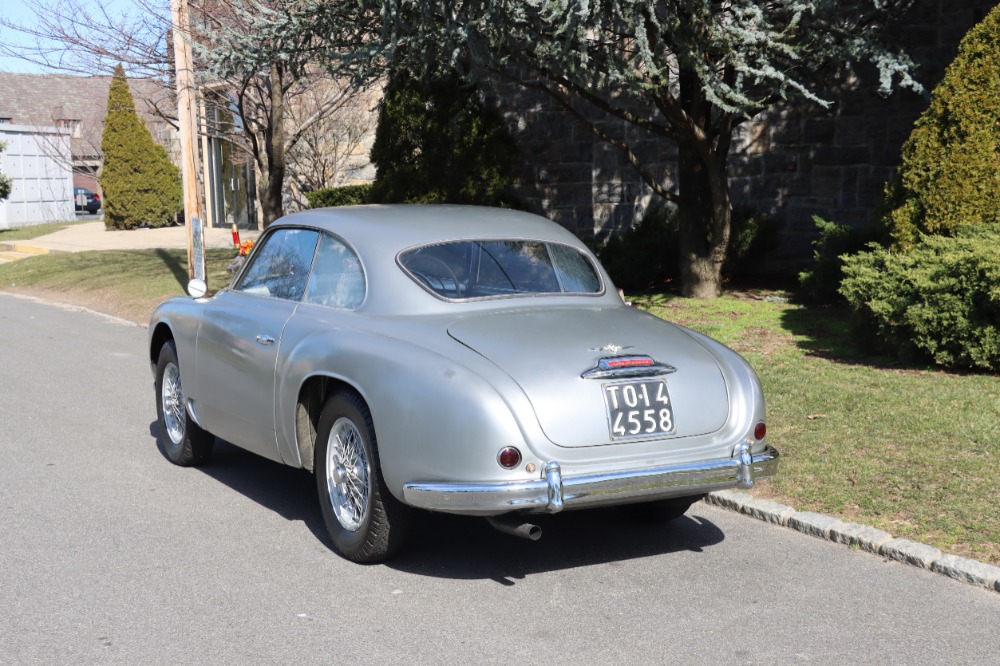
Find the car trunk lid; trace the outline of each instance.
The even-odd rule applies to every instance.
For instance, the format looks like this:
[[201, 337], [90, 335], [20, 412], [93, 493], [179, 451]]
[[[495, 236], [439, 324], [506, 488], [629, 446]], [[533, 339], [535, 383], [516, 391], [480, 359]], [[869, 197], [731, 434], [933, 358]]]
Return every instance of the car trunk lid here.
[[[724, 427], [729, 415], [728, 391], [722, 374], [711, 353], [680, 328], [642, 312], [626, 308], [556, 308], [544, 310], [516, 311], [468, 316], [450, 324], [449, 335], [499, 366], [525, 391], [548, 438], [563, 447], [595, 446], [629, 441], [696, 436], [714, 432]], [[602, 358], [622, 362], [601, 365]], [[636, 403], [636, 394], [647, 396]], [[669, 412], [662, 412], [669, 400]], [[602, 368], [611, 372], [592, 372]]]

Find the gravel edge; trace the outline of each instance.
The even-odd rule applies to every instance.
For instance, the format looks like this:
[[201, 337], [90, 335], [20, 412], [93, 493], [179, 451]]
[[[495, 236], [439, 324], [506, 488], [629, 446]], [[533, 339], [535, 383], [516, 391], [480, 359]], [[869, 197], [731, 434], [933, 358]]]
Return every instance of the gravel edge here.
[[905, 539], [895, 538], [887, 532], [863, 525], [808, 511], [797, 511], [792, 507], [768, 500], [756, 498], [747, 493], [730, 490], [711, 492], [705, 499], [706, 503], [750, 516], [762, 521], [789, 528], [808, 535], [857, 548], [896, 561], [947, 576], [953, 579], [1000, 593], [1000, 567], [945, 553], [934, 547]]

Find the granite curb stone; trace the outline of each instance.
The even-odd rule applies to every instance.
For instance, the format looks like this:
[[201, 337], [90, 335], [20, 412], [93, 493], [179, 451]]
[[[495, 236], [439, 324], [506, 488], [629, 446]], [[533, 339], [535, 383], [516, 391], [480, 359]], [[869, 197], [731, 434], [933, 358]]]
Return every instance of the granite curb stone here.
[[743, 505], [741, 511], [755, 518], [768, 522], [784, 526], [787, 522], [788, 518], [796, 512], [792, 507], [768, 500], [764, 499], [753, 498], [748, 502]]
[[788, 520], [787, 525], [796, 530], [820, 538], [829, 539], [830, 528], [842, 522], [838, 519], [833, 517], [813, 512], [804, 511], [794, 513]]
[[881, 545], [879, 553], [885, 557], [930, 570], [935, 560], [942, 556], [942, 552], [937, 548], [905, 539], [895, 538]]
[[829, 533], [830, 540], [850, 546], [855, 545], [869, 552], [878, 554], [880, 546], [894, 538], [888, 532], [856, 523], [850, 522], [842, 522], [831, 527]]
[[998, 567], [955, 555], [945, 554], [932, 563], [931, 570], [961, 581], [987, 588], [1000, 591], [997, 586], [1000, 581], [1000, 567]]
[[770, 523], [787, 527], [808, 535], [847, 545], [854, 545], [873, 554], [948, 576], [956, 580], [1000, 592], [1000, 567], [945, 553], [932, 546], [894, 537], [885, 531], [856, 523], [846, 522], [834, 517], [809, 511], [797, 511], [792, 507], [768, 500], [755, 498], [750, 494], [733, 490], [711, 492], [704, 500], [709, 504], [742, 513]]

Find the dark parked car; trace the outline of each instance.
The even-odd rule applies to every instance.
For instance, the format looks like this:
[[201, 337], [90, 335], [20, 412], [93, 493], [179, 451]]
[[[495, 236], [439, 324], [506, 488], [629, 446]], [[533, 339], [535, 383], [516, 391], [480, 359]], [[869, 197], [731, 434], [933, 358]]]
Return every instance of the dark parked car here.
[[78, 187], [74, 189], [75, 211], [85, 211], [91, 214], [95, 214], [103, 206], [99, 195], [87, 189]]

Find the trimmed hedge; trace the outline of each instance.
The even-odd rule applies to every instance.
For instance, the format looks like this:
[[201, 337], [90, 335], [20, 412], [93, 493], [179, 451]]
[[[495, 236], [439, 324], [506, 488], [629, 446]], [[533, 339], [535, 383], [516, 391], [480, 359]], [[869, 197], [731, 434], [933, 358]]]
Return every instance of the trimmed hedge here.
[[318, 208], [357, 205], [368, 203], [371, 189], [371, 184], [354, 185], [319, 189], [305, 194], [310, 208]]
[[942, 367], [1000, 371], [1000, 230], [965, 227], [955, 237], [925, 236], [906, 253], [897, 253], [872, 243], [867, 251], [844, 258], [844, 278], [840, 291], [855, 311], [858, 323], [903, 357], [924, 356]]
[[957, 229], [967, 225], [1000, 226], [1000, 9], [998, 5], [962, 39], [956, 58], [947, 69], [942, 81], [933, 92], [929, 108], [921, 115], [902, 151], [902, 164], [895, 178], [886, 186], [884, 221], [898, 247], [907, 248], [917, 242], [920, 234], [954, 234]]

